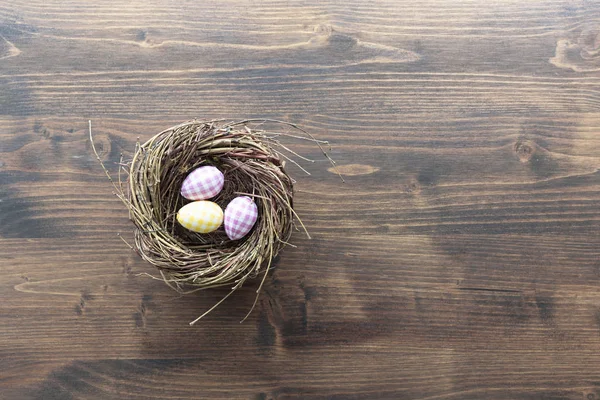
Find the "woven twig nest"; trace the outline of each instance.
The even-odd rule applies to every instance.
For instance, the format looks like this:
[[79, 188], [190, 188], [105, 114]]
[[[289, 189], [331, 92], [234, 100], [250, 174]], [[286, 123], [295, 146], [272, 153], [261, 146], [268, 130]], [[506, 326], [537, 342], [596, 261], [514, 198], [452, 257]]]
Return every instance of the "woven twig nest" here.
[[[293, 209], [293, 181], [284, 168], [286, 159], [297, 164], [283, 152], [300, 157], [278, 141], [281, 136], [295, 136], [288, 133], [267, 131], [260, 129], [267, 120], [247, 120], [231, 123], [220, 121], [189, 121], [162, 131], [143, 144], [138, 144], [131, 161], [122, 165], [129, 175], [125, 182], [119, 177], [117, 193], [129, 210], [131, 219], [135, 226], [134, 233], [135, 243], [133, 247], [142, 258], [158, 268], [164, 281], [178, 291], [184, 292], [229, 285], [233, 291], [193, 323], [208, 313], [251, 278], [262, 276], [259, 291], [270, 267], [271, 261], [288, 241], [293, 229], [294, 218], [298, 219]], [[225, 182], [222, 192], [213, 200], [223, 208], [236, 196], [248, 196], [254, 200], [258, 208], [258, 218], [252, 230], [242, 239], [230, 240], [222, 228], [209, 234], [196, 233], [182, 227], [177, 221], [176, 216], [179, 209], [190, 201], [181, 196], [180, 191], [183, 182], [189, 173], [196, 168], [209, 165], [216, 167], [224, 174]], [[321, 148], [321, 143], [295, 125], [277, 121], [268, 121], [299, 130], [305, 139], [315, 142]]]

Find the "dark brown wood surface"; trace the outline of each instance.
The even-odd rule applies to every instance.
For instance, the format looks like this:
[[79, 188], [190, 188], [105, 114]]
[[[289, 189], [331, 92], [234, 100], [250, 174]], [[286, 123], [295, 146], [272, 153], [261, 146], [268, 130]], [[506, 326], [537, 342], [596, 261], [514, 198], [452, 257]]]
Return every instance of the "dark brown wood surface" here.
[[[600, 2], [587, 0], [327, 1], [103, 1], [14, 0], [0, 2], [0, 399], [575, 399], [600, 399]], [[156, 273], [116, 236], [132, 237], [128, 218], [91, 152], [86, 123], [91, 118], [100, 155], [114, 173], [120, 153], [130, 156], [138, 136], [143, 140], [171, 125], [194, 118], [270, 117], [296, 122], [333, 145], [332, 155], [347, 180], [343, 184], [313, 146], [291, 141], [294, 150], [319, 161], [306, 165], [311, 177], [290, 165], [297, 182], [296, 208], [314, 239], [308, 240], [299, 231], [277, 260], [256, 308], [245, 323], [239, 323], [252, 304], [257, 284], [247, 285], [195, 327], [187, 325], [221, 298], [229, 289], [202, 292], [180, 297], [163, 283], [139, 274]]]

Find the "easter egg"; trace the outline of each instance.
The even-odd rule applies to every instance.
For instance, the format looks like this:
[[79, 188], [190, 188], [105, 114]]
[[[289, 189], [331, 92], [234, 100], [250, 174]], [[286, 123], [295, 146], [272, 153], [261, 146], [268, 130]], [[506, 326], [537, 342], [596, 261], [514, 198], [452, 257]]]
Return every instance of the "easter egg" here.
[[258, 212], [256, 204], [250, 197], [245, 196], [241, 196], [234, 199], [228, 204], [224, 213], [224, 226], [227, 236], [232, 240], [237, 240], [243, 238], [252, 228], [257, 220]]
[[195, 201], [184, 206], [177, 212], [177, 220], [185, 228], [195, 232], [204, 233], [208, 233], [214, 231], [219, 228], [223, 221], [223, 212], [220, 206], [213, 202], [207, 201]]
[[204, 200], [212, 198], [221, 192], [224, 184], [224, 175], [220, 170], [213, 166], [204, 166], [196, 169], [187, 176], [182, 185], [181, 190], [181, 195], [187, 199], [192, 200]]

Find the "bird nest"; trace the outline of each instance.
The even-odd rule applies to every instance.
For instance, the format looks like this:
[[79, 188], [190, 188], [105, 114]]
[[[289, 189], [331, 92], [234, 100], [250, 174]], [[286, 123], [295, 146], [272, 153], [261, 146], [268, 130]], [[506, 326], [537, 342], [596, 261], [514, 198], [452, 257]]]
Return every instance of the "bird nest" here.
[[[295, 125], [279, 121], [249, 120], [230, 123], [221, 120], [209, 121], [191, 121], [166, 129], [142, 144], [138, 143], [131, 161], [125, 163], [121, 159], [118, 182], [113, 181], [106, 168], [104, 170], [116, 189], [115, 193], [129, 209], [130, 218], [134, 225], [134, 243], [131, 247], [145, 260], [158, 268], [162, 279], [176, 291], [185, 292], [230, 285], [232, 291], [197, 319], [191, 325], [210, 312], [249, 279], [262, 276], [256, 299], [271, 266], [271, 261], [288, 242], [296, 220], [304, 228], [293, 208], [293, 181], [284, 168], [286, 159], [304, 170], [293, 158], [299, 157], [308, 161], [281, 143], [280, 138], [285, 136], [309, 140], [318, 145], [328, 159], [333, 163], [322, 147], [323, 143]], [[181, 196], [182, 183], [190, 172], [201, 166], [215, 166], [224, 174], [225, 182], [223, 190], [213, 201], [223, 208], [236, 196], [248, 196], [254, 200], [258, 209], [258, 218], [252, 230], [242, 239], [230, 241], [222, 227], [207, 235], [184, 229], [177, 221], [176, 215], [179, 209], [190, 201]], [[268, 123], [288, 132], [269, 131], [263, 128]], [[125, 170], [126, 178], [121, 178], [121, 170]], [[90, 123], [90, 139], [93, 145]], [[293, 134], [289, 130], [296, 130], [298, 134]]]

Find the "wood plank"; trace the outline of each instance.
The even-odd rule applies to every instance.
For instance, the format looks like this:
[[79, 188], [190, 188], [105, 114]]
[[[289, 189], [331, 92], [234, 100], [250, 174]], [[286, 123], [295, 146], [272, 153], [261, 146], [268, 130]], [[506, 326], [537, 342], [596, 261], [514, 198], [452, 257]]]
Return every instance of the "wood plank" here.
[[[369, 143], [373, 133], [355, 129], [352, 137], [347, 131], [326, 129], [312, 125], [318, 137], [333, 138], [332, 154], [340, 166], [361, 165], [368, 172], [349, 175], [345, 184], [331, 171], [315, 146], [293, 143], [295, 149], [320, 162], [304, 165], [314, 175], [309, 177], [290, 165], [290, 170], [298, 180], [296, 205], [300, 216], [313, 232], [336, 231], [350, 233], [424, 234], [429, 233], [568, 233], [595, 232], [598, 225], [598, 168], [600, 161], [597, 143], [588, 130], [591, 126], [571, 128], [554, 137], [550, 128], [538, 136], [518, 135], [480, 137], [475, 144], [467, 137], [439, 132], [440, 141], [429, 131], [401, 132], [376, 137], [378, 144], [355, 145], [346, 136]], [[1, 204], [3, 234], [10, 236], [42, 237], [83, 235], [130, 230], [124, 207], [111, 194], [112, 189], [91, 152], [84, 121], [33, 119], [21, 125], [6, 124], [10, 131], [3, 135], [2, 172], [6, 186], [6, 193]], [[146, 125], [143, 121], [135, 122], [119, 120], [97, 123], [95, 139], [108, 166], [115, 176], [120, 153], [129, 158], [138, 133], [143, 141], [151, 136], [143, 131]], [[166, 123], [153, 123], [155, 133], [165, 127]], [[103, 218], [102, 222], [90, 224], [96, 218]], [[345, 208], [339, 209], [338, 202], [344, 202]], [[65, 131], [59, 126], [73, 126]], [[125, 132], [127, 125], [133, 132]], [[589, 122], [600, 121], [590, 117]]]

